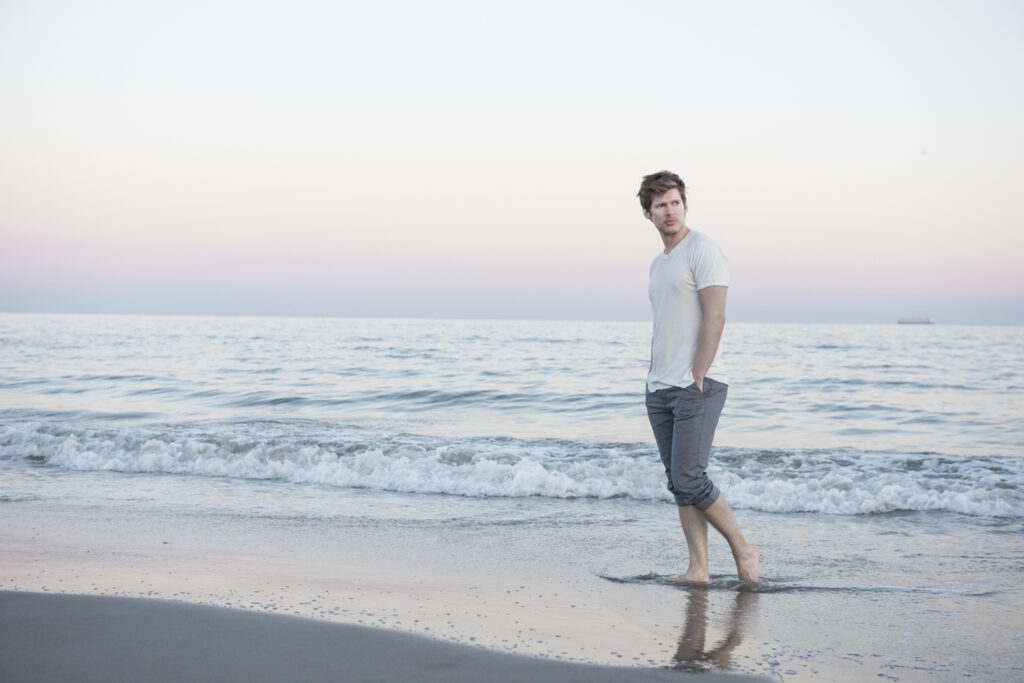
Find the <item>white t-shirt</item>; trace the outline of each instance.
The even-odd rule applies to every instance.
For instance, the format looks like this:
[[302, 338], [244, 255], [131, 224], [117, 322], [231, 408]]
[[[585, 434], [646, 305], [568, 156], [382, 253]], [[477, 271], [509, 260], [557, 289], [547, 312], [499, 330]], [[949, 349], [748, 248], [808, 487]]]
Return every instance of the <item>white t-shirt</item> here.
[[[709, 286], [729, 286], [729, 270], [728, 263], [721, 248], [704, 234], [692, 230], [667, 254], [661, 251], [651, 264], [649, 291], [653, 315], [652, 366], [647, 379], [647, 387], [651, 391], [673, 387], [686, 387], [693, 383], [692, 366], [697, 351], [699, 331], [702, 323], [702, 314], [697, 291]], [[721, 343], [706, 376], [723, 383], [729, 383], [721, 358], [722, 348]]]

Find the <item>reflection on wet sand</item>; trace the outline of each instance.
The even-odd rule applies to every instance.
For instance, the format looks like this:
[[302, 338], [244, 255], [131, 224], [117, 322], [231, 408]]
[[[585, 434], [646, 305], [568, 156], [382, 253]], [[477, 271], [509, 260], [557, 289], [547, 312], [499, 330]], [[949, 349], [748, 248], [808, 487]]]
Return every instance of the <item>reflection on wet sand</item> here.
[[688, 591], [688, 600], [683, 631], [679, 639], [676, 653], [672, 661], [673, 668], [683, 670], [705, 671], [710, 669], [729, 670], [732, 664], [731, 653], [742, 642], [743, 632], [748, 616], [756, 607], [759, 596], [757, 592], [741, 591], [736, 593], [735, 601], [729, 617], [726, 635], [721, 642], [709, 649], [705, 649], [705, 645], [708, 617], [709, 594], [706, 588], [693, 588]]

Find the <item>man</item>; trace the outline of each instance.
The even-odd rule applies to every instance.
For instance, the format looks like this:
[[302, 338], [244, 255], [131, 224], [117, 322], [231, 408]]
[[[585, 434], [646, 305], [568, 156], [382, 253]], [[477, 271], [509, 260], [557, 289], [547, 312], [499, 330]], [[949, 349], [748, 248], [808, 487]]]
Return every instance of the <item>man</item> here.
[[654, 324], [646, 398], [647, 409], [689, 551], [689, 568], [674, 580], [703, 583], [709, 580], [707, 526], [709, 522], [729, 542], [741, 581], [757, 582], [759, 577], [760, 550], [745, 540], [728, 503], [706, 473], [713, 436], [726, 398], [728, 382], [720, 356], [720, 341], [724, 327], [729, 268], [723, 252], [710, 238], [686, 226], [687, 207], [684, 181], [677, 175], [665, 170], [644, 177], [638, 194], [645, 217], [654, 224], [665, 246], [651, 264], [649, 289]]

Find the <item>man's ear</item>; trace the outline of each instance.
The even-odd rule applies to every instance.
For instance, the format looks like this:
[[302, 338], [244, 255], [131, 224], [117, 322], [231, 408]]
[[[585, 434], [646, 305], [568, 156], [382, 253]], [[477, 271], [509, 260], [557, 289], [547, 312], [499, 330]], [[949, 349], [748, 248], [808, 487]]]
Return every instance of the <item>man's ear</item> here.
[[643, 208], [643, 213], [644, 217], [648, 220], [652, 220], [651, 214], [648, 210], [644, 209]]

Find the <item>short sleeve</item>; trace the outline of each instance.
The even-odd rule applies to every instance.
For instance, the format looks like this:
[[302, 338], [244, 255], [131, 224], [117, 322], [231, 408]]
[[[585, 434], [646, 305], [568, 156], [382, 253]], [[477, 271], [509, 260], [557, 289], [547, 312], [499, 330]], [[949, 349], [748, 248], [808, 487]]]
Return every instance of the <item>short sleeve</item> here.
[[704, 237], [693, 251], [691, 264], [693, 271], [695, 284], [698, 291], [710, 286], [729, 286], [729, 265], [724, 253], [718, 245], [711, 239]]

